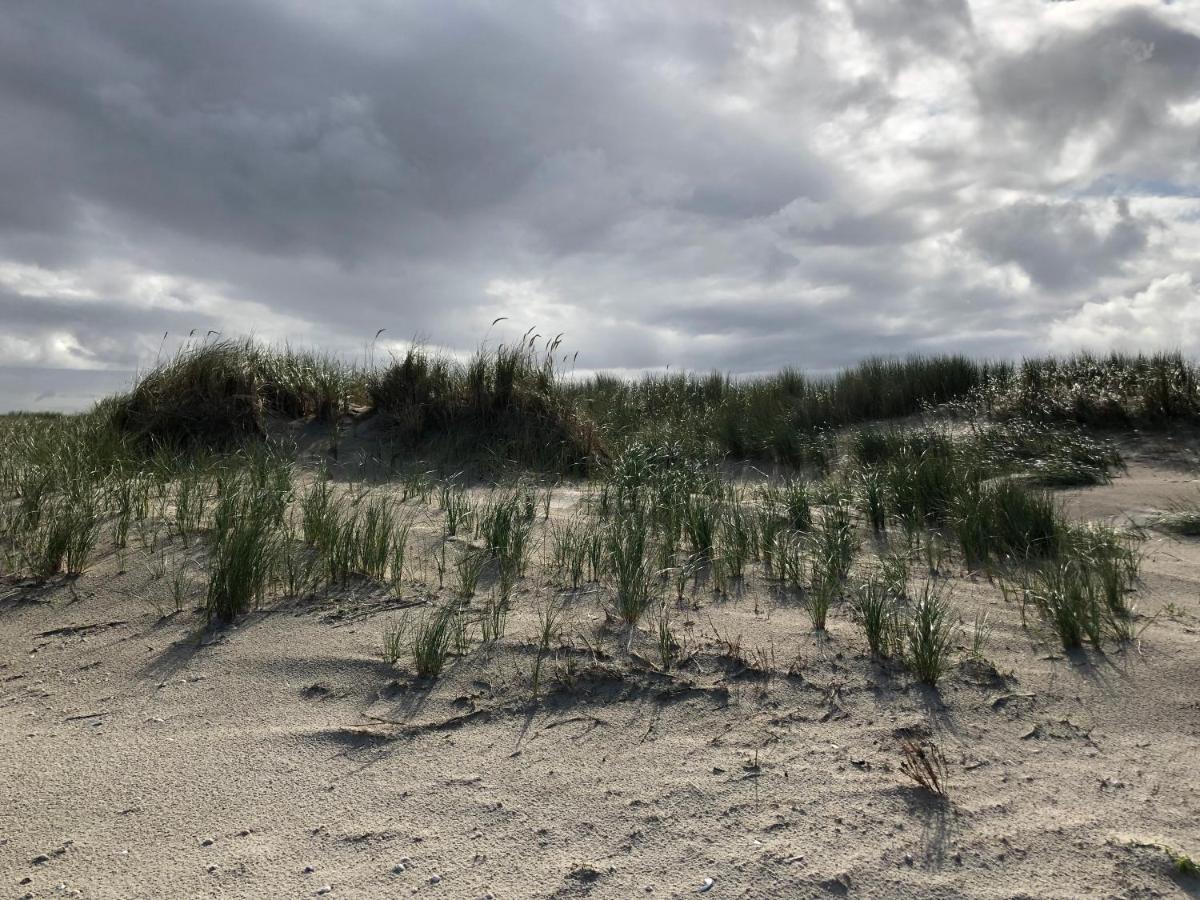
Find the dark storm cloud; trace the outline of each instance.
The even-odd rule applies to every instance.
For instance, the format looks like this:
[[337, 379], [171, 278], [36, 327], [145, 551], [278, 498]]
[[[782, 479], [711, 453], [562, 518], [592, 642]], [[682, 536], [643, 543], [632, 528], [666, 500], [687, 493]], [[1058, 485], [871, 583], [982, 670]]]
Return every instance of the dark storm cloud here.
[[903, 4], [887, 0], [849, 0], [849, 8], [856, 26], [877, 41], [893, 69], [929, 53], [951, 56], [970, 52], [974, 44], [973, 26], [970, 8], [966, 0], [907, 0]]
[[1195, 99], [1200, 88], [1200, 34], [1165, 20], [1145, 6], [1129, 7], [1091, 28], [1071, 28], [1044, 34], [1030, 50], [999, 57], [982, 71], [977, 82], [981, 100], [992, 125], [1029, 144], [1040, 153], [1057, 155], [1072, 137], [1095, 142], [1098, 159], [1107, 165], [1146, 165], [1140, 153], [1146, 146], [1181, 142], [1195, 147], [1195, 130], [1172, 120], [1171, 104]]
[[1125, 201], [1115, 202], [1115, 221], [1106, 227], [1097, 223], [1087, 208], [1078, 202], [1055, 203], [1023, 201], [1003, 208], [978, 214], [970, 219], [965, 230], [966, 236], [986, 258], [997, 263], [1015, 263], [1042, 287], [1056, 291], [1091, 284], [1104, 275], [1120, 271], [1126, 261], [1145, 249], [1152, 224], [1134, 217]]
[[[552, 9], [533, 15], [472, 4], [377, 4], [377, 20], [360, 24], [396, 36], [393, 43], [305, 18], [304, 12], [244, 3], [141, 6], [102, 4], [21, 7], [0, 48], [6, 100], [55, 138], [55, 159], [26, 151], [5, 168], [6, 185], [31, 178], [45, 187], [56, 169], [69, 168], [75, 179], [41, 196], [43, 206], [61, 210], [73, 199], [97, 202], [204, 239], [250, 244], [265, 253], [312, 252], [353, 260], [387, 251], [429, 252], [459, 226], [499, 226], [504, 204], [535, 196], [564, 204], [556, 216], [515, 222], [553, 240], [581, 194], [597, 193], [610, 203], [609, 219], [636, 205], [670, 202], [712, 217], [740, 217], [771, 211], [809, 189], [821, 192], [824, 175], [801, 148], [742, 138], [663, 95], [625, 66], [612, 42], [586, 33]], [[727, 52], [714, 37], [698, 47], [719, 57]]]
[[[381, 326], [397, 342], [417, 335], [455, 349], [473, 348], [494, 316], [510, 316], [489, 338], [534, 325], [547, 334], [562, 331], [588, 368], [680, 365], [750, 371], [789, 363], [825, 369], [873, 352], [943, 349], [988, 353], [1033, 350], [1047, 326], [1099, 297], [1136, 298], [1150, 280], [1199, 270], [1190, 237], [1197, 210], [1161, 203], [1188, 195], [1146, 186], [1190, 183], [1200, 112], [1197, 18], [1181, 8], [952, 0], [811, 2], [520, 3], [371, 0], [333, 4], [275, 0], [150, 3], [12, 1], [0, 13], [0, 365], [36, 367], [133, 369], [195, 329], [359, 350]], [[1129, 204], [1112, 208], [1105, 185], [1121, 185]], [[1010, 278], [1014, 266], [1027, 275], [1033, 289]], [[1087, 337], [1086, 321], [1059, 332]]]

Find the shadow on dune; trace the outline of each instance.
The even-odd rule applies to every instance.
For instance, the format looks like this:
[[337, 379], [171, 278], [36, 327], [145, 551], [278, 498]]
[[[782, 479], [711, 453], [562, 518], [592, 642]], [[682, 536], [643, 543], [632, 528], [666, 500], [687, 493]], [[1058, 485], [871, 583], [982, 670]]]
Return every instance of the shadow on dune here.
[[946, 846], [956, 832], [957, 819], [952, 801], [917, 786], [901, 785], [890, 790], [903, 801], [910, 816], [921, 823], [920, 845], [924, 862], [928, 866], [940, 868], [945, 864]]

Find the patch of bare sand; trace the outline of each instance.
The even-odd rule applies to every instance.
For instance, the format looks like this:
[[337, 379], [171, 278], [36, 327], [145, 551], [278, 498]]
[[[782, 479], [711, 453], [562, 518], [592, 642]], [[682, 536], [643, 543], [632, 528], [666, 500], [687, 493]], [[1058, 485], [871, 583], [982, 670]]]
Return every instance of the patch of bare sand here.
[[[757, 586], [726, 600], [701, 591], [698, 607], [675, 613], [697, 656], [684, 672], [660, 673], [603, 613], [604, 593], [563, 594], [567, 643], [547, 661], [549, 676], [539, 702], [531, 702], [533, 610], [553, 589], [525, 589], [504, 641], [454, 661], [440, 680], [425, 684], [379, 658], [381, 632], [398, 613], [394, 601], [355, 595], [279, 604], [225, 631], [203, 632], [193, 611], [160, 617], [168, 586], [138, 565], [120, 575], [111, 556], [73, 585], [40, 590], [9, 586], [0, 602], [0, 882], [7, 897], [309, 897], [328, 887], [330, 897], [675, 897], [705, 886], [712, 897], [1153, 897], [1197, 895], [1197, 884], [1175, 876], [1157, 843], [1200, 854], [1200, 543], [1150, 533], [1138, 602], [1146, 625], [1139, 647], [1069, 656], [1037, 626], [1027, 630], [996, 587], [956, 569], [946, 577], [965, 622], [986, 608], [995, 628], [983, 662], [963, 661], [937, 693], [870, 659], [844, 608], [833, 610], [828, 640], [815, 639], [803, 610]], [[1178, 470], [1139, 463], [1113, 485], [1067, 493], [1065, 502], [1082, 517], [1109, 518], [1160, 508], [1195, 487]], [[900, 739], [931, 735], [948, 757], [950, 798], [939, 802], [908, 782], [898, 771]]]

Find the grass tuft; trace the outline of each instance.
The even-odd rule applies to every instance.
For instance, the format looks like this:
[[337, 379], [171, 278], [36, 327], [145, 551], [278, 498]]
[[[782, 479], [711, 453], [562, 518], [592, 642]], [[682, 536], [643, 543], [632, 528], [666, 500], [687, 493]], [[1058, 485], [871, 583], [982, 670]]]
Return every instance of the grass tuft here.
[[914, 606], [906, 626], [905, 663], [921, 682], [934, 688], [948, 669], [954, 632], [953, 609], [948, 600], [928, 581]]

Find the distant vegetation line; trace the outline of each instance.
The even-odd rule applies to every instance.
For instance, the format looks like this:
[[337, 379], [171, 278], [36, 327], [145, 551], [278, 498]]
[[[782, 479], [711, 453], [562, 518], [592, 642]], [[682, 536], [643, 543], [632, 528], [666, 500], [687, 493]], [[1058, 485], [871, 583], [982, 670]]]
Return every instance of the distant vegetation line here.
[[113, 438], [146, 450], [226, 447], [265, 435], [268, 415], [336, 422], [353, 413], [379, 414], [397, 451], [433, 451], [446, 458], [486, 454], [541, 468], [584, 471], [634, 443], [694, 456], [725, 457], [802, 465], [820, 458], [823, 434], [854, 424], [905, 417], [931, 410], [997, 419], [1013, 418], [1114, 428], [1159, 428], [1200, 419], [1198, 365], [1178, 353], [1037, 358], [1018, 363], [974, 360], [960, 355], [914, 356], [902, 359], [871, 358], [828, 377], [812, 377], [792, 368], [762, 377], [736, 378], [721, 373], [654, 375], [628, 380], [601, 374], [583, 380], [561, 378], [562, 351], [557, 341], [542, 343], [537, 337], [478, 353], [465, 364], [417, 347], [384, 365], [355, 364], [317, 352], [270, 347], [249, 341], [214, 340], [190, 345], [170, 360], [144, 375], [130, 392], [103, 400], [89, 416], [95, 428], [115, 430]]

